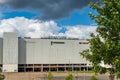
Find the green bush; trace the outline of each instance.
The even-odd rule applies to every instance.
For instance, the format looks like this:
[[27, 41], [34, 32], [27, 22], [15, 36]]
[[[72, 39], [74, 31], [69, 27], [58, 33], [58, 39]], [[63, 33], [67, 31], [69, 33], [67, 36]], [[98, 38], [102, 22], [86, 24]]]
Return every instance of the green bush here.
[[48, 80], [52, 80], [53, 76], [51, 72], [48, 72]]
[[70, 75], [66, 76], [65, 80], [73, 80], [73, 75], [72, 74], [68, 74]]
[[5, 78], [5, 76], [1, 74], [0, 75], [0, 80], [4, 80]]
[[2, 71], [0, 67], [0, 80], [4, 80], [5, 78], [5, 76], [1, 74]]
[[95, 77], [97, 76], [91, 76], [90, 80], [99, 80]]

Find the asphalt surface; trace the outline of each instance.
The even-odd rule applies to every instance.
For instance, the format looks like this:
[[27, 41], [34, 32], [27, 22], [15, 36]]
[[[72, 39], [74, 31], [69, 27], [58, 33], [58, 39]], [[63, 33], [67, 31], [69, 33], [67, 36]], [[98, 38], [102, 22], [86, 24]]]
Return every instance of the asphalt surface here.
[[[5, 80], [48, 80], [47, 75], [47, 73], [4, 73], [5, 77], [6, 77]], [[79, 73], [81, 74], [76, 75], [78, 74], [73, 74], [74, 78], [73, 76], [73, 80], [90, 80], [91, 76], [95, 74], [89, 73], [85, 74], [83, 73]], [[65, 78], [68, 74], [69, 73], [64, 73], [60, 74], [58, 73], [54, 73], [53, 75], [53, 79], [51, 80], [65, 80]], [[109, 80], [108, 77], [108, 75], [104, 75], [106, 74], [102, 75], [97, 75], [98, 80]]]
[[[91, 76], [76, 76], [72, 78], [74, 79], [72, 80], [90, 80]], [[53, 77], [53, 79], [51, 80], [65, 80], [65, 76], [56, 76], [58, 77]], [[101, 76], [97, 77], [99, 80], [108, 80], [108, 77], [104, 76], [100, 77]], [[47, 80], [47, 78], [43, 77], [44, 78], [41, 77], [37, 78], [36, 79], [34, 78], [33, 80]]]

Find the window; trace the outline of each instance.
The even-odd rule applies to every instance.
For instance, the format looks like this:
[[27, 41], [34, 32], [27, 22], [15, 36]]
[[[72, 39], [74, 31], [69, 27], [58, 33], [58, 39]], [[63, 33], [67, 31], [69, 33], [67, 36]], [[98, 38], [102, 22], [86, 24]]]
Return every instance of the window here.
[[90, 42], [79, 42], [79, 44], [88, 44]]

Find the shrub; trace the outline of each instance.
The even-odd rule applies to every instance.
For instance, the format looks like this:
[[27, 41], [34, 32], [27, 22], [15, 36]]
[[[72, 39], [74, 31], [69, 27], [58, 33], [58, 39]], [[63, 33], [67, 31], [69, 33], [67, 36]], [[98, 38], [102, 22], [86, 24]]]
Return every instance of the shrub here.
[[95, 77], [97, 76], [91, 76], [90, 80], [99, 80]]
[[2, 71], [0, 67], [0, 69], [0, 80], [4, 80], [5, 78], [5, 76], [1, 73]]
[[0, 75], [0, 80], [4, 80], [5, 78], [5, 76], [1, 74]]
[[66, 76], [65, 80], [73, 80], [73, 75], [72, 74], [68, 74], [70, 75]]
[[48, 72], [48, 80], [52, 80], [53, 76], [51, 72]]

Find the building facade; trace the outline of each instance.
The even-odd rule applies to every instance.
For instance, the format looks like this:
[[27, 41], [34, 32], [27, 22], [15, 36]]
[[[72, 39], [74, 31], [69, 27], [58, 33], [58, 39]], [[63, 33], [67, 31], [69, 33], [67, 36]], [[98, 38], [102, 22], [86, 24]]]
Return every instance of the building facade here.
[[53, 71], [75, 71], [90, 70], [91, 68], [91, 63], [85, 59], [81, 56], [80, 56], [79, 52], [81, 52], [84, 50], [89, 48], [89, 45], [87, 41], [85, 40], [72, 39], [58, 38], [28, 38], [30, 37], [24, 38], [18, 37], [18, 34], [16, 33], [10, 32], [6, 32], [5, 34], [4, 32], [3, 38], [0, 38], [0, 66], [2, 67], [2, 71], [5, 72], [36, 72]]

